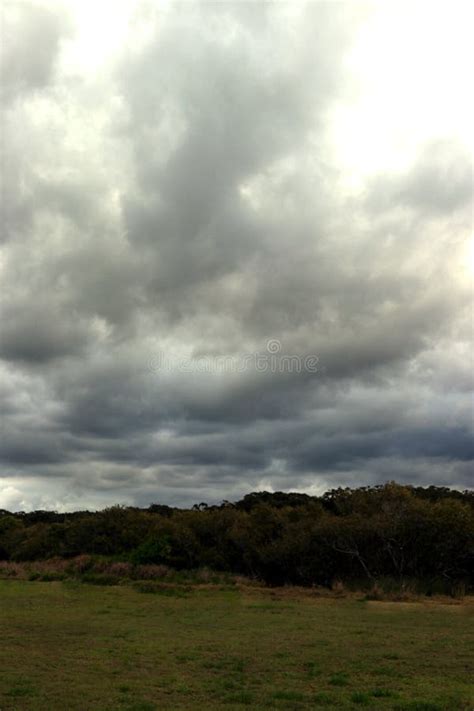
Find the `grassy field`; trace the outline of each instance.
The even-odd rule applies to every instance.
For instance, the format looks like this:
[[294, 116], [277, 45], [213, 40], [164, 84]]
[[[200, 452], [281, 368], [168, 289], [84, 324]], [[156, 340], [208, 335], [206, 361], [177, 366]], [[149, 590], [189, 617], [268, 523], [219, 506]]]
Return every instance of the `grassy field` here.
[[301, 591], [218, 588], [164, 588], [151, 585], [102, 587], [72, 582], [37, 582], [0, 580], [0, 710], [63, 711], [141, 711], [187, 709], [320, 709], [358, 709], [424, 711], [474, 709], [474, 688], [470, 677], [474, 671], [474, 606], [472, 601], [456, 604], [424, 603], [391, 603], [319, 597]]

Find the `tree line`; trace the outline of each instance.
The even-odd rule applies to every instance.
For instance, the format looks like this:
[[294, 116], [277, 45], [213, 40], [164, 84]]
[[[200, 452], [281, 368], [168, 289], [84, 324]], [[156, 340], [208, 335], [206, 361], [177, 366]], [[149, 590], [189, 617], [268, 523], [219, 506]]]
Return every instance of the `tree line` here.
[[179, 570], [205, 567], [256, 578], [270, 585], [294, 584], [332, 586], [335, 581], [363, 585], [390, 578], [402, 585], [407, 581], [423, 580], [427, 592], [440, 584], [448, 587], [461, 583], [469, 590], [474, 588], [474, 492], [431, 486], [426, 488], [401, 485], [391, 482], [380, 486], [334, 489], [321, 496], [279, 492], [255, 492], [234, 503], [225, 501], [218, 505], [197, 504], [190, 509], [181, 509], [155, 503], [146, 508], [115, 506], [96, 512], [84, 511], [61, 513], [52, 511], [12, 512], [0, 509], [0, 561], [34, 561], [58, 557], [67, 559], [80, 555], [105, 556], [139, 565], [162, 564]]

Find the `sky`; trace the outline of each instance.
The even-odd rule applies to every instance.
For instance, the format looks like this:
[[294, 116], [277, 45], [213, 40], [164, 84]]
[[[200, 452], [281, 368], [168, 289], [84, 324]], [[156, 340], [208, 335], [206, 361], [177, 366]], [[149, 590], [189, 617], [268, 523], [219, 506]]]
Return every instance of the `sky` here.
[[178, 506], [237, 499], [253, 490], [321, 492], [340, 486], [367, 486], [394, 480], [404, 484], [473, 487], [473, 183], [472, 2], [451, 2], [175, 2], [155, 0], [49, 0], [34, 2], [3, 1], [1, 8], [0, 395], [0, 507], [12, 510], [101, 508], [115, 504], [147, 506], [155, 501]]

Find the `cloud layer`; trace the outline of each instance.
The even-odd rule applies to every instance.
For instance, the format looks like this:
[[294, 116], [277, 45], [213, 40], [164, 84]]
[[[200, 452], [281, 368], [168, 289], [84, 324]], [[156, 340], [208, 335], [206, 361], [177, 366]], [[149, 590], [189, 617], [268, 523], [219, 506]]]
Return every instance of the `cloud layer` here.
[[[176, 504], [232, 499], [256, 488], [319, 491], [332, 486], [374, 484], [393, 478], [408, 483], [468, 487], [472, 470], [472, 274], [466, 245], [472, 230], [472, 161], [457, 115], [470, 109], [462, 92], [452, 95], [442, 131], [436, 121], [417, 124], [434, 79], [426, 74], [426, 94], [413, 106], [413, 132], [405, 131], [404, 103], [410, 96], [410, 66], [401, 65], [390, 97], [401, 109], [384, 128], [386, 154], [375, 155], [376, 140], [359, 128], [365, 111], [377, 101], [372, 77], [360, 69], [360, 47], [372, 47], [372, 62], [380, 61], [382, 83], [390, 57], [383, 53], [383, 27], [399, 10], [355, 3], [261, 4], [232, 3], [160, 4], [150, 2], [103, 4], [95, 32], [81, 3], [8, 3], [4, 15], [2, 147], [0, 393], [3, 414], [0, 453], [0, 508], [72, 508], [158, 501]], [[278, 343], [273, 367], [219, 368], [216, 359], [230, 356], [241, 364], [249, 354], [269, 355], [268, 342]], [[281, 358], [317, 356], [317, 372], [284, 368]], [[448, 13], [438, 23], [454, 35], [464, 19]], [[353, 159], [362, 144], [367, 155]]]

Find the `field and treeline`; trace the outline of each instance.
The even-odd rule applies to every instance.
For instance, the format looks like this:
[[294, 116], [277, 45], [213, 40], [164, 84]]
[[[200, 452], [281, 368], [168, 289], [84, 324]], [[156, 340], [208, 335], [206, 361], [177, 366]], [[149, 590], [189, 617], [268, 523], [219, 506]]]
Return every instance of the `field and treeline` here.
[[473, 593], [474, 494], [433, 487], [425, 489], [389, 484], [380, 487], [332, 490], [323, 496], [261, 492], [248, 495], [238, 502], [211, 506], [202, 503], [186, 511], [156, 504], [146, 509], [119, 506], [96, 512], [0, 512], [0, 710], [5, 711], [170, 711], [177, 709], [271, 709], [282, 710], [371, 708], [375, 711], [471, 711], [474, 707], [474, 600]]

